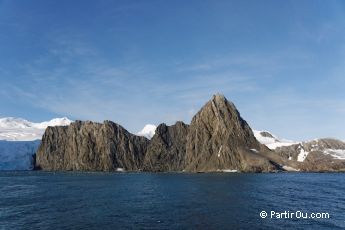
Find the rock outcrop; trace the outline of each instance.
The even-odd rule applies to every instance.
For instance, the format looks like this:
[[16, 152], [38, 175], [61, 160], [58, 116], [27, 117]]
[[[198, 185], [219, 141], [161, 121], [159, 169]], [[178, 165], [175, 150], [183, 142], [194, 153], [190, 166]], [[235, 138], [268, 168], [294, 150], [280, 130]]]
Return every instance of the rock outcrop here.
[[145, 155], [144, 166], [144, 171], [181, 171], [184, 169], [185, 165], [186, 141], [188, 132], [188, 126], [182, 122], [177, 122], [175, 125], [169, 126], [162, 124], [157, 127], [155, 134], [151, 140]]
[[294, 164], [294, 167], [301, 171], [312, 171], [316, 172], [323, 171], [345, 171], [345, 143], [341, 141], [333, 139], [327, 138], [329, 139], [320, 139], [307, 142], [298, 143], [293, 145], [280, 147], [275, 149], [276, 154], [280, 156], [287, 161], [288, 164]]
[[47, 128], [43, 137], [42, 142], [37, 152], [36, 161], [37, 168], [45, 170], [70, 170], [93, 171], [139, 170], [142, 168], [142, 164], [149, 141], [144, 137], [139, 137], [132, 134], [119, 125], [106, 120], [103, 124], [86, 121], [86, 122], [77, 121], [68, 126], [52, 127]]
[[249, 172], [256, 172], [277, 170], [277, 167], [272, 162], [263, 156], [265, 151], [269, 151], [266, 147], [262, 146], [256, 139], [251, 129], [245, 120], [241, 118], [240, 114], [233, 103], [229, 102], [223, 95], [215, 95], [193, 118], [189, 128], [187, 139], [185, 162], [186, 167], [186, 171], [199, 172], [212, 171], [235, 170]]
[[266, 172], [279, 170], [285, 167], [295, 168], [300, 165], [289, 158], [284, 151], [274, 152], [258, 142], [248, 124], [240, 115], [234, 104], [230, 102], [222, 95], [214, 95], [193, 118], [191, 124], [187, 125], [179, 121], [175, 125], [169, 126], [162, 124], [155, 130], [155, 134], [151, 140], [131, 134], [121, 126], [109, 121], [103, 123], [85, 122], [77, 121], [68, 126], [54, 127], [47, 127], [42, 142], [37, 152], [36, 161], [36, 167], [45, 170], [69, 170], [92, 171], [116, 171], [120, 170], [133, 171], [152, 171], [156, 172], [169, 171], [207, 172], [227, 171], [256, 172]]

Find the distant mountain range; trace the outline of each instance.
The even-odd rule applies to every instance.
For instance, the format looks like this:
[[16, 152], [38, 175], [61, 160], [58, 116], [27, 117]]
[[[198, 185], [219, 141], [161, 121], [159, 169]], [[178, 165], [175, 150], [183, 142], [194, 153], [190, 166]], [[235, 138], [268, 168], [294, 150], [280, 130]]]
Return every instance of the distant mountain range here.
[[[102, 123], [77, 121], [73, 122], [67, 118], [58, 118], [47, 122], [35, 123], [23, 119], [13, 118], [0, 118], [0, 138], [8, 141], [0, 141], [0, 170], [27, 170], [33, 168], [36, 160], [36, 166], [44, 170], [116, 171], [179, 171], [202, 172], [259, 172], [282, 171], [345, 171], [345, 143], [339, 140], [331, 139], [320, 139], [302, 142], [281, 139], [267, 131], [252, 130], [247, 123], [240, 115], [235, 106], [222, 95], [214, 95], [193, 118], [190, 125], [179, 122], [170, 126], [161, 123], [158, 127], [151, 124], [146, 125], [142, 130], [135, 135], [130, 133], [123, 127], [110, 121]], [[43, 141], [33, 141], [41, 138], [44, 132]]]

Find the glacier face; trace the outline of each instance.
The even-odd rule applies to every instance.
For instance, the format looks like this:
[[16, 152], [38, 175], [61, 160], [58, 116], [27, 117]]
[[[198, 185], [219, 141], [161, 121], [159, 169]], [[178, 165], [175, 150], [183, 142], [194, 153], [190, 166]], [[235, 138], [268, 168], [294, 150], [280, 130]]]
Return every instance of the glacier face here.
[[45, 130], [49, 126], [64, 126], [69, 125], [72, 121], [65, 117], [63, 118], [57, 118], [47, 121], [39, 123], [31, 122], [27, 120], [20, 118], [8, 117], [0, 118], [0, 170], [29, 170], [33, 168], [34, 158], [33, 156], [36, 152], [40, 144], [42, 136]]
[[40, 140], [32, 141], [8, 141], [0, 140], [0, 170], [29, 170], [33, 169], [34, 157], [33, 157], [37, 150], [40, 144]]

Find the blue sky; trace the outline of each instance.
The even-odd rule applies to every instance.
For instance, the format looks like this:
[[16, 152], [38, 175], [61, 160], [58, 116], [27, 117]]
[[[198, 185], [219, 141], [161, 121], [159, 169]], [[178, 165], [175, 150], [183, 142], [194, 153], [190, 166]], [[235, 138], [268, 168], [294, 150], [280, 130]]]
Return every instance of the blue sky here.
[[214, 93], [220, 92], [235, 103], [242, 115], [253, 128], [268, 130], [282, 137], [299, 140], [323, 137], [336, 137], [345, 140], [345, 1], [296, 0], [292, 1], [177, 1], [146, 1], [27, 0], [0, 0], [0, 117], [7, 116], [22, 117], [36, 122], [64, 116], [74, 119], [102, 121], [108, 119], [119, 123], [132, 132], [137, 132], [147, 123], [158, 124], [164, 122], [170, 125], [179, 119], [189, 123], [192, 117]]

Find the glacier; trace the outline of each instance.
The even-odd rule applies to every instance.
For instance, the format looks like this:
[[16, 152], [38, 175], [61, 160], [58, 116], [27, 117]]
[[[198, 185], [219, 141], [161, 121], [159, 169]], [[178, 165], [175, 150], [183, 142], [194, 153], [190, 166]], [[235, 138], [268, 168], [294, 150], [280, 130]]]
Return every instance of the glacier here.
[[48, 126], [64, 126], [69, 125], [72, 121], [65, 117], [52, 119], [52, 120], [39, 123], [31, 122], [27, 120], [20, 118], [8, 117], [0, 118], [0, 170], [31, 170], [34, 166], [35, 156], [34, 156], [40, 144], [42, 136]]
[[12, 141], [0, 140], [0, 170], [31, 170], [33, 169], [35, 157], [34, 156], [40, 144], [41, 140], [31, 141]]

